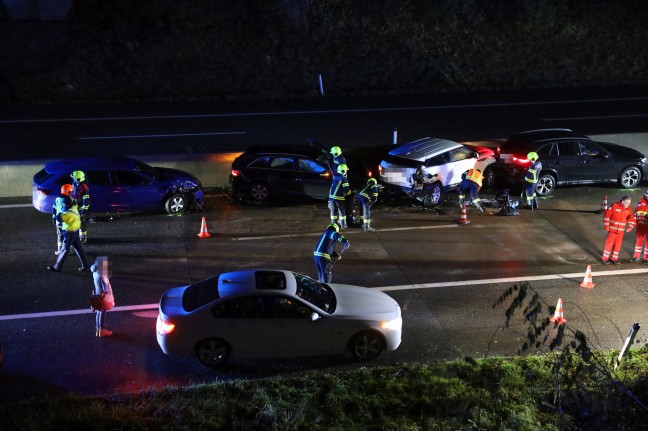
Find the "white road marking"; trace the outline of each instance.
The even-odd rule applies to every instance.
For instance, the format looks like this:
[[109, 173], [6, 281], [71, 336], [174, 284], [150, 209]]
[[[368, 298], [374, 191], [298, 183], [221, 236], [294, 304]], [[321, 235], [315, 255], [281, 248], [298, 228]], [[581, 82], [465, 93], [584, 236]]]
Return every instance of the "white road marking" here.
[[16, 208], [31, 207], [34, 205], [30, 204], [6, 204], [4, 205], [0, 205], [0, 208]]
[[79, 137], [75, 139], [79, 140], [99, 140], [122, 139], [149, 138], [183, 137], [204, 136], [229, 135], [239, 135], [248, 133], [246, 132], [239, 132], [236, 131], [232, 132], [215, 132], [195, 133], [173, 134], [164, 134], [142, 135], [120, 135], [110, 136], [88, 137]]
[[[584, 272], [577, 273], [553, 274], [536, 276], [516, 277], [446, 282], [394, 286], [387, 286], [371, 288], [380, 291], [387, 292], [392, 291], [425, 289], [445, 287], [465, 286], [489, 284], [512, 283], [527, 281], [535, 281], [579, 278], [584, 277]], [[89, 309], [81, 310], [70, 310], [50, 312], [7, 315], [0, 315], [0, 321], [67, 316], [94, 313]], [[137, 311], [134, 315], [140, 317], [152, 318], [155, 317], [153, 312], [138, 312], [142, 310], [153, 310], [158, 308], [158, 303], [146, 304], [116, 307], [109, 312]], [[642, 274], [648, 273], [648, 268], [644, 269], [611, 270], [605, 271], [593, 272], [592, 277], [597, 277], [627, 275]]]
[[635, 118], [648, 117], [648, 114], [630, 114], [626, 115], [617, 115], [597, 116], [575, 117], [548, 118], [543, 118], [542, 121], [564, 121], [587, 120], [610, 119], [631, 118]]
[[[242, 237], [234, 238], [231, 240], [237, 241], [258, 240], [262, 240], [284, 238], [291, 238], [309, 236], [318, 236], [322, 234], [322, 232], [317, 233], [291, 234], [287, 234], [268, 236]], [[400, 228], [378, 229], [373, 233], [391, 232], [395, 231], [418, 230], [436, 229], [445, 228], [455, 228], [460, 225], [439, 225], [437, 226], [404, 227]], [[356, 231], [352, 230], [348, 231], [343, 229], [341, 232], [345, 237], [351, 234], [365, 233], [359, 230]]]

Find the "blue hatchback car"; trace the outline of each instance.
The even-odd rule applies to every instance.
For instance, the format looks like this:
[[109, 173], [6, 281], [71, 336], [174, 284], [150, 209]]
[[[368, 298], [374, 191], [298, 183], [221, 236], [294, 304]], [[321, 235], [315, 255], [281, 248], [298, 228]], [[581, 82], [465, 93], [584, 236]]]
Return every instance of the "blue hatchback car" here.
[[201, 207], [203, 200], [202, 184], [198, 178], [181, 170], [151, 166], [138, 160], [127, 157], [97, 157], [93, 158], [64, 159], [47, 163], [43, 169], [33, 176], [33, 206], [41, 212], [50, 213], [55, 200], [59, 195], [62, 184], [72, 184], [71, 171], [80, 170], [84, 172], [90, 189], [91, 204], [90, 208], [92, 212], [106, 212], [164, 210], [170, 214], [182, 213], [193, 206]]

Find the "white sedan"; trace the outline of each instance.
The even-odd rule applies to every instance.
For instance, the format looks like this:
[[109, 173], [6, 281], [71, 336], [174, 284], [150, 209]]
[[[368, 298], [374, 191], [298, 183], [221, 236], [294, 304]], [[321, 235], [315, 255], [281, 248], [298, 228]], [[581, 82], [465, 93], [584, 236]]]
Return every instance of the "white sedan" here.
[[230, 356], [247, 357], [286, 357], [351, 353], [357, 360], [371, 360], [382, 352], [395, 350], [401, 342], [402, 317], [400, 307], [396, 301], [382, 292], [362, 287], [338, 284], [323, 284], [305, 275], [285, 270], [244, 270], [222, 274], [187, 286], [169, 289], [161, 298], [156, 328], [158, 343], [165, 354], [173, 355], [194, 356], [205, 366], [217, 367], [225, 363]]

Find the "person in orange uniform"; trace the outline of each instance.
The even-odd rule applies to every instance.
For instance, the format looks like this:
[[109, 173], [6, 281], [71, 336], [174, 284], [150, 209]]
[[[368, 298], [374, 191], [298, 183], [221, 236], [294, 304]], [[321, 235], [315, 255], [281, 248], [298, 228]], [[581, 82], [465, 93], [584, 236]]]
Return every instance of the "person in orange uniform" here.
[[483, 175], [479, 169], [472, 168], [465, 172], [462, 176], [462, 181], [459, 188], [459, 203], [461, 207], [465, 201], [466, 194], [470, 195], [473, 204], [482, 212], [485, 212], [478, 193], [482, 187]]
[[623, 196], [620, 201], [612, 205], [604, 214], [604, 229], [608, 232], [602, 257], [603, 264], [621, 264], [618, 260], [624, 232], [631, 232], [635, 225], [635, 217], [630, 206], [631, 200], [630, 196]]
[[[647, 190], [643, 197], [639, 201], [635, 209], [635, 215], [637, 224], [635, 248], [633, 257], [629, 260], [634, 261], [639, 261], [641, 258], [644, 264], [648, 265], [648, 244], [646, 243], [648, 239], [648, 192]], [[643, 252], [643, 259], [642, 256], [642, 250]]]

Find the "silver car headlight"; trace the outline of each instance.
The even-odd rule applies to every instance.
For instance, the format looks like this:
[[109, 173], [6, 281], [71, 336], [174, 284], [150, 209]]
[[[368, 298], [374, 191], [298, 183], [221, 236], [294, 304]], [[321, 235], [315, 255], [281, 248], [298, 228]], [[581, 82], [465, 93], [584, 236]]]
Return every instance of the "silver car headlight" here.
[[398, 318], [388, 321], [383, 322], [380, 326], [384, 329], [396, 331], [400, 331], [402, 328], [402, 319], [403, 318], [399, 317]]

